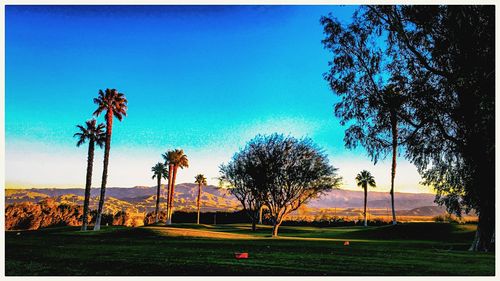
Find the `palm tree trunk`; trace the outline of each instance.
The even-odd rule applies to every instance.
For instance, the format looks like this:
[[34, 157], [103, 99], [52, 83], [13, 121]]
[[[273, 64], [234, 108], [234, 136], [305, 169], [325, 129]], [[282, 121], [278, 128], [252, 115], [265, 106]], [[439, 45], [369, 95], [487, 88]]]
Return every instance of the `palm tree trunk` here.
[[200, 182], [198, 185], [199, 189], [198, 188], [197, 204], [197, 224], [200, 224], [200, 204], [201, 190], [202, 186]]
[[88, 218], [88, 209], [90, 198], [91, 187], [92, 181], [93, 161], [94, 157], [94, 152], [95, 144], [93, 140], [90, 140], [89, 144], [87, 164], [86, 181], [83, 210], [82, 225], [81, 231], [85, 231], [87, 230]]
[[103, 208], [105, 197], [105, 191], [106, 187], [109, 159], [110, 146], [111, 140], [112, 130], [113, 114], [111, 110], [108, 110], [106, 114], [106, 137], [104, 154], [103, 167], [103, 172], [102, 179], [100, 196], [98, 208], [95, 225], [94, 227], [94, 231], [100, 230], [100, 226]]
[[392, 112], [391, 116], [392, 138], [392, 158], [391, 179], [391, 188], [390, 193], [391, 197], [392, 217], [392, 224], [395, 225], [397, 224], [395, 209], [394, 200], [394, 183], [396, 172], [396, 168], [397, 148], [398, 134], [397, 123], [396, 114]]
[[367, 205], [367, 186], [364, 186], [364, 213], [363, 211], [364, 217], [364, 225], [366, 228], [367, 224], [367, 211], [366, 213]]
[[160, 198], [161, 180], [161, 172], [158, 176], [157, 174], [157, 196], [156, 201], [155, 218], [155, 223], [158, 223], [159, 217], [159, 212]]
[[170, 215], [170, 211], [171, 193], [171, 188], [173, 169], [173, 165], [171, 164], [169, 164], [169, 168], [168, 172], [169, 172], [168, 178], [167, 191], [167, 205], [166, 203], [167, 211], [166, 225], [171, 224]]
[[171, 184], [170, 199], [169, 220], [167, 223], [168, 225], [172, 224], [173, 206], [174, 201], [175, 183], [178, 166], [174, 165], [173, 168], [172, 180]]

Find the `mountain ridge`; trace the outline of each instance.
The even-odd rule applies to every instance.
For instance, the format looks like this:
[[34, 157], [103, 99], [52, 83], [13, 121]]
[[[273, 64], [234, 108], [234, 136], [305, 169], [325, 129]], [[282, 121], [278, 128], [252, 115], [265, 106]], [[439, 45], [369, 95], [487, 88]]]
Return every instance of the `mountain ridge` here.
[[[6, 204], [18, 202], [38, 202], [48, 197], [55, 198], [59, 201], [69, 201], [68, 198], [72, 199], [74, 203], [83, 200], [84, 188], [35, 188], [25, 189], [16, 188], [14, 189], [6, 189], [5, 198]], [[336, 189], [310, 201], [307, 205], [308, 208], [316, 209], [329, 208], [359, 208], [363, 206], [364, 196], [363, 191]], [[130, 204], [149, 205], [147, 206], [138, 206], [139, 209], [149, 210], [154, 202], [156, 198], [156, 186], [136, 186], [132, 187], [106, 187], [106, 197], [126, 202]], [[222, 210], [227, 207], [230, 210], [237, 209], [240, 203], [226, 190], [221, 189], [212, 185], [202, 187], [203, 192], [202, 196], [206, 206], [215, 210]], [[409, 210], [426, 206], [438, 206], [434, 201], [435, 194], [421, 193], [395, 192], [395, 204], [397, 210]], [[198, 186], [193, 183], [183, 183], [176, 185], [175, 204], [177, 208], [189, 210], [194, 204]], [[370, 191], [368, 194], [368, 206], [371, 208], [390, 208], [390, 196], [388, 192]], [[91, 188], [91, 201], [97, 200], [100, 193], [100, 188]], [[166, 195], [166, 188], [162, 183], [161, 190], [161, 196], [163, 199]], [[78, 196], [73, 198], [70, 195]]]

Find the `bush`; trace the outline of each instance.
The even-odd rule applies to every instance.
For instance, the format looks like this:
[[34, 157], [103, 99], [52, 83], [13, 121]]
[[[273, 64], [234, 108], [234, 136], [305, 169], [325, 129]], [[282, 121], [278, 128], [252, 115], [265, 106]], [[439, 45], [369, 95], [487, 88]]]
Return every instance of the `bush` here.
[[[5, 208], [5, 230], [34, 230], [42, 228], [58, 226], [82, 226], [83, 207], [78, 205], [61, 204], [49, 198], [36, 203], [27, 202], [10, 204]], [[101, 220], [101, 225], [114, 225], [137, 226], [142, 225], [144, 219], [142, 214], [131, 214], [121, 211], [115, 214], [103, 213]], [[90, 224], [95, 224], [97, 210], [90, 210], [89, 215]]]
[[75, 205], [60, 204], [51, 199], [46, 199], [38, 203], [25, 202], [21, 203], [16, 203], [6, 206], [5, 213], [5, 226], [6, 230], [33, 230], [46, 227], [55, 226], [76, 226], [81, 225], [83, 207]]
[[447, 213], [447, 214], [440, 215], [433, 217], [433, 221], [438, 222], [461, 224], [465, 223], [465, 221], [461, 218]]
[[[155, 223], [155, 213], [154, 211], [152, 212], [147, 213], [143, 221], [144, 225], [151, 225]], [[159, 223], [161, 223], [165, 224], [166, 222], [167, 215], [166, 211], [160, 211], [159, 214]]]

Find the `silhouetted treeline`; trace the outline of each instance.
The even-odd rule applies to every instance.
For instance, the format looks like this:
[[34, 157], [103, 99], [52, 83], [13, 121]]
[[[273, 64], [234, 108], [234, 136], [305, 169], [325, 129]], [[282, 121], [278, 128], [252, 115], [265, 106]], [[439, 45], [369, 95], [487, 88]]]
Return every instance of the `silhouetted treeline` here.
[[[241, 210], [236, 212], [212, 212], [200, 213], [200, 224], [221, 224], [244, 223], [252, 223], [245, 211]], [[176, 211], [172, 217], [172, 223], [195, 223], [197, 220], [197, 213], [195, 212]], [[149, 225], [154, 223], [154, 212], [149, 212], [146, 216], [144, 220], [144, 225]], [[166, 212], [162, 211], [159, 214], [159, 223], [166, 223]]]
[[[246, 223], [253, 223], [244, 210], [240, 211], [232, 212], [208, 212], [200, 214], [200, 224], [223, 224]], [[363, 225], [363, 220], [355, 220], [339, 217], [329, 219], [323, 219], [311, 221], [301, 220], [287, 220], [283, 221], [283, 225], [288, 226], [311, 226], [318, 227], [341, 226], [352, 226]], [[192, 223], [196, 222], [197, 214], [196, 212], [192, 212], [176, 211], [173, 216], [173, 223]], [[392, 222], [379, 219], [375, 219], [373, 220], [369, 220], [370, 225], [376, 226], [392, 224], [390, 223]], [[154, 224], [154, 212], [149, 212], [144, 219], [144, 225], [149, 225]], [[263, 216], [262, 223], [265, 225], [273, 225], [272, 221], [269, 217], [267, 213]], [[166, 221], [166, 213], [162, 210], [159, 215], [159, 223], [163, 225]]]

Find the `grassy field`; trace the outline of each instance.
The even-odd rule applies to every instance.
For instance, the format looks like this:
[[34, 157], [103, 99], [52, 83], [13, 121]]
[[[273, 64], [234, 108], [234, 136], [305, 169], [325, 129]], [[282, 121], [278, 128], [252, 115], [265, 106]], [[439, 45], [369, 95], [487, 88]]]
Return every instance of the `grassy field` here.
[[[5, 269], [8, 276], [19, 275], [208, 275], [411, 275], [495, 275], [495, 253], [473, 253], [466, 251], [473, 237], [475, 226], [440, 223], [409, 223], [392, 226], [368, 227], [332, 227], [324, 228], [302, 227], [280, 227], [280, 238], [270, 238], [271, 229], [266, 226], [259, 227], [256, 233], [249, 232], [249, 225], [207, 225], [177, 224], [171, 227], [153, 226], [135, 228], [117, 227], [105, 227], [99, 232], [82, 232], [74, 227], [53, 228], [35, 231], [6, 231]], [[234, 259], [234, 252], [249, 252], [249, 259]], [[344, 241], [350, 241], [350, 246], [344, 246]]]

